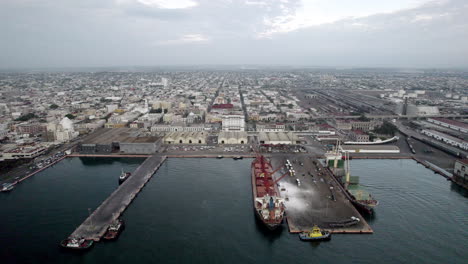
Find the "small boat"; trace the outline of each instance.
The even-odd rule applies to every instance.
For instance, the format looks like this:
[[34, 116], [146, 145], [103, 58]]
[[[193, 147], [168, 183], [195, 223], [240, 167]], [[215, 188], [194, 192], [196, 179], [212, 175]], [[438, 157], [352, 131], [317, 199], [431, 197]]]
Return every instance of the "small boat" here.
[[217, 158], [218, 159], [222, 159], [224, 157], [222, 155], [218, 155]]
[[131, 173], [129, 172], [124, 172], [122, 169], [122, 172], [120, 176], [119, 177], [119, 184], [123, 183], [127, 178], [131, 176]]
[[12, 183], [5, 183], [1, 186], [3, 187], [0, 189], [1, 192], [7, 192], [11, 191], [14, 187], [14, 184]]
[[232, 158], [235, 160], [240, 160], [244, 158], [241, 156], [237, 156]]
[[331, 233], [328, 231], [322, 230], [316, 225], [315, 224], [311, 232], [303, 232], [299, 234], [301, 240], [306, 241], [315, 241], [330, 240], [331, 238]]
[[65, 248], [71, 249], [82, 250], [90, 248], [93, 244], [94, 241], [92, 240], [87, 240], [81, 237], [79, 238], [74, 237], [70, 237], [66, 239], [62, 241], [61, 241], [60, 245]]
[[108, 228], [108, 229], [103, 238], [107, 240], [111, 240], [116, 239], [124, 228], [124, 221], [120, 219], [116, 219]]

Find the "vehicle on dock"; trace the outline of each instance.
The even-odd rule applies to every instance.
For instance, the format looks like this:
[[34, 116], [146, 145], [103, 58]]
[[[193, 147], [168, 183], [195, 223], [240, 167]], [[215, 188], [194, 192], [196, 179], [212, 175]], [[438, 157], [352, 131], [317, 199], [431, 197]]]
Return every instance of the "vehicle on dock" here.
[[1, 192], [7, 192], [11, 191], [14, 187], [14, 184], [12, 183], [5, 183], [1, 186], [3, 187], [0, 189]]
[[240, 160], [244, 158], [241, 156], [237, 156], [232, 159], [236, 160]]
[[88, 240], [81, 237], [70, 237], [66, 239], [62, 241], [61, 241], [60, 245], [64, 248], [78, 250], [82, 250], [90, 248], [93, 244], [94, 241], [92, 240]]
[[123, 230], [124, 228], [124, 221], [120, 219], [118, 219], [111, 223], [106, 232], [103, 238], [106, 240], [113, 240], [117, 238]]
[[122, 172], [120, 176], [119, 177], [119, 184], [123, 183], [126, 180], [131, 176], [131, 173], [129, 172], [124, 172], [122, 168]]
[[289, 171], [285, 173], [276, 180], [273, 179], [273, 174], [281, 169], [283, 167], [273, 170], [270, 162], [262, 155], [258, 155], [254, 160], [251, 165], [252, 188], [253, 194], [253, 203], [256, 217], [269, 229], [273, 230], [282, 224], [285, 211], [284, 199], [280, 196], [277, 184], [282, 178], [289, 174]]
[[300, 239], [304, 241], [317, 241], [330, 240], [331, 238], [331, 234], [330, 232], [325, 230], [321, 230], [317, 225], [314, 225], [311, 232], [301, 232], [299, 235]]

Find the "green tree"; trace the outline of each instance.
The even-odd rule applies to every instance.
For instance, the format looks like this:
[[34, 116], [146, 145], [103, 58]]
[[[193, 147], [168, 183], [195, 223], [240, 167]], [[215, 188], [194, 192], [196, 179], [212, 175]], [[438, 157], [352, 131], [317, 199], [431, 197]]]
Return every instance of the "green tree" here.
[[48, 107], [51, 109], [55, 109], [59, 108], [59, 106], [55, 104], [53, 104]]
[[368, 118], [363, 114], [362, 113], [358, 119], [360, 121], [365, 121], [366, 122], [371, 120]]
[[72, 114], [70, 113], [64, 116], [70, 119], [74, 119], [77, 117]]
[[28, 114], [20, 116], [19, 118], [15, 119], [15, 121], [27, 121], [34, 118], [35, 118], [39, 117], [37, 116], [33, 113], [28, 113]]
[[374, 129], [374, 132], [378, 134], [389, 135], [394, 136], [398, 129], [395, 125], [387, 121], [385, 121], [381, 126]]

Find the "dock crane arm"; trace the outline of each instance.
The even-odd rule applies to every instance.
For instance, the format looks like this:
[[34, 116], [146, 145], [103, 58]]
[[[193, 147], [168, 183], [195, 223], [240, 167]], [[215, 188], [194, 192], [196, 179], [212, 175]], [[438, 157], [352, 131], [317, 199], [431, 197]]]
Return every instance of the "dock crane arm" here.
[[284, 166], [285, 165], [281, 166], [274, 170], [274, 171], [268, 174], [271, 176], [275, 174], [275, 173], [284, 167]]
[[287, 175], [290, 173], [288, 172], [285, 173], [276, 180], [273, 182], [273, 185], [277, 184], [277, 183]]

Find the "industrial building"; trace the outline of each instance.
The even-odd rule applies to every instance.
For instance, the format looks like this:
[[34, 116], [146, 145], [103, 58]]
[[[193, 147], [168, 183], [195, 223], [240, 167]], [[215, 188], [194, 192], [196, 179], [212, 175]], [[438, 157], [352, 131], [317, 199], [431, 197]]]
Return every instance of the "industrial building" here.
[[172, 132], [167, 134], [164, 138], [164, 144], [206, 144], [206, 139], [208, 135], [206, 132]]
[[220, 132], [219, 136], [218, 137], [218, 143], [221, 144], [247, 144], [248, 142], [247, 132]]
[[156, 152], [159, 148], [161, 144], [161, 138], [149, 136], [140, 135], [140, 131], [138, 129], [126, 128], [115, 128], [113, 129], [103, 128], [92, 135], [78, 145], [78, 151], [83, 154], [103, 154], [115, 152], [121, 152], [131, 154], [148, 154]]
[[120, 152], [131, 154], [149, 154], [157, 152], [161, 145], [161, 138], [159, 137], [149, 136], [151, 137], [129, 137], [120, 142], [119, 141]]
[[299, 144], [301, 143], [299, 139], [295, 134], [291, 132], [287, 133], [283, 132], [260, 132], [258, 135], [258, 139], [260, 144], [274, 145], [295, 144]]
[[392, 145], [343, 145], [341, 146], [340, 147], [340, 151], [343, 152], [355, 153], [382, 154], [393, 154], [400, 153], [400, 149], [396, 146]]

